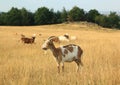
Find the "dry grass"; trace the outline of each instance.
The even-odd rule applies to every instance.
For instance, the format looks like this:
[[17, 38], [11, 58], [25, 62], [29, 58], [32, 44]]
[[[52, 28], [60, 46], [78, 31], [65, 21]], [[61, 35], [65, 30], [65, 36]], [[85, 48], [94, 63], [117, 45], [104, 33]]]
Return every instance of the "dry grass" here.
[[[60, 25], [36, 26], [24, 27], [6, 27], [4, 26], [0, 27], [0, 40], [1, 38], [0, 45], [0, 85], [120, 85], [120, 35], [120, 31], [113, 30], [95, 29], [89, 30], [87, 26], [83, 25], [73, 24], [62, 24]], [[48, 49], [47, 54], [44, 54], [44, 52], [41, 48], [42, 43], [45, 41], [42, 41], [51, 35], [62, 35], [66, 33], [69, 33], [70, 35], [74, 35], [78, 37], [76, 41], [72, 41], [68, 43], [73, 43], [81, 46], [81, 47], [84, 51], [84, 56], [83, 54], [82, 60], [84, 64], [84, 66], [80, 71], [79, 73], [76, 73], [76, 65], [73, 61], [73, 63], [65, 63], [65, 72], [63, 73], [58, 74], [57, 72], [57, 68], [56, 63], [53, 58], [52, 54]], [[30, 37], [33, 33], [37, 33], [36, 44], [30, 45], [24, 45], [23, 43], [19, 42], [21, 32], [22, 33]], [[62, 45], [69, 44], [64, 42]], [[41, 32], [42, 36], [38, 36]], [[17, 35], [15, 34], [18, 33]]]

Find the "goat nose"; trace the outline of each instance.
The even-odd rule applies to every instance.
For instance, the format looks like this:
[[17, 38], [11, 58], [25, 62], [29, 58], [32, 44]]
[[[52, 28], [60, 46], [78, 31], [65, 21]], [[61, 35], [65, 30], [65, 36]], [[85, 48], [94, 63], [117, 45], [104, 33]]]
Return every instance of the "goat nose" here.
[[47, 48], [42, 48], [43, 50], [47, 50]]
[[44, 46], [40, 47], [44, 50], [46, 50], [48, 49]]

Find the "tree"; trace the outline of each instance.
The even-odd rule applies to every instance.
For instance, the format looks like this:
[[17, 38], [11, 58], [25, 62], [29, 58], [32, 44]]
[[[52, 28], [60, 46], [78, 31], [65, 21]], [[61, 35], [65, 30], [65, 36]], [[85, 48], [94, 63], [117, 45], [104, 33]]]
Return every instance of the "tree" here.
[[108, 17], [108, 21], [109, 27], [116, 28], [120, 28], [120, 23], [119, 25], [120, 19], [120, 17], [115, 13], [117, 12], [111, 12]]
[[55, 24], [56, 23], [56, 19], [57, 19], [53, 9], [52, 8], [49, 12], [49, 24]]
[[115, 12], [111, 12], [110, 15], [106, 16], [104, 15], [100, 15], [95, 18], [96, 23], [104, 27], [115, 28], [120, 28], [120, 18]]
[[76, 21], [83, 21], [84, 19], [85, 14], [84, 10], [79, 8], [75, 6], [75, 7], [72, 8], [69, 12], [68, 18], [70, 18], [67, 20]]
[[0, 13], [0, 25], [5, 25], [6, 15], [6, 13], [2, 13], [4, 12]]
[[61, 14], [60, 10], [59, 12], [58, 10], [55, 14], [55, 23], [62, 23]]
[[21, 11], [22, 21], [21, 20], [21, 25], [33, 25], [34, 23], [34, 17], [32, 13], [27, 11], [25, 8], [23, 8], [19, 11]]
[[87, 20], [88, 22], [92, 22], [95, 23], [95, 19], [97, 15], [98, 17], [100, 14], [97, 10], [93, 9], [94, 10], [90, 10], [87, 14], [86, 17], [87, 15]]
[[61, 13], [61, 20], [62, 22], [66, 22], [68, 17], [68, 13], [64, 7], [63, 10]]
[[95, 22], [99, 25], [105, 27], [107, 27], [108, 23], [108, 19], [107, 16], [103, 15], [100, 15], [95, 17]]
[[3, 24], [2, 19], [2, 15], [1, 17], [2, 13], [0, 13], [0, 25], [2, 25]]
[[6, 18], [7, 16], [6, 20], [7, 18], [6, 23], [8, 25], [13, 25], [20, 26], [22, 21], [22, 18], [20, 10], [19, 10], [16, 8], [12, 7], [12, 9], [8, 12]]
[[40, 7], [42, 8], [38, 8], [38, 9], [35, 13], [34, 20], [35, 18], [35, 23], [38, 25], [51, 24], [50, 20], [51, 22], [51, 19], [50, 12], [48, 8], [44, 7]]

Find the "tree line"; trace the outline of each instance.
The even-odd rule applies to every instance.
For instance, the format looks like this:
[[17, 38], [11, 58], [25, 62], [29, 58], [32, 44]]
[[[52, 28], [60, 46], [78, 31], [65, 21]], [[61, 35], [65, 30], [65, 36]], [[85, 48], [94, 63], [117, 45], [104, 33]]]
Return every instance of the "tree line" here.
[[92, 9], [89, 11], [88, 12], [84, 11], [85, 10], [80, 8], [76, 6], [74, 7], [70, 10], [69, 11], [64, 8], [63, 9], [62, 11], [58, 11], [56, 12], [52, 9], [48, 9], [47, 7], [43, 7], [39, 8], [34, 12], [36, 13], [33, 13], [29, 11], [24, 8], [20, 9], [12, 7], [8, 12], [1, 12], [0, 15], [0, 25], [11, 26], [24, 26], [39, 25], [56, 24], [60, 23], [69, 22], [85, 21], [95, 23], [99, 25], [104, 27], [115, 28], [120, 29], [120, 16], [115, 12], [110, 12], [110, 14], [108, 15], [100, 14], [96, 9]]

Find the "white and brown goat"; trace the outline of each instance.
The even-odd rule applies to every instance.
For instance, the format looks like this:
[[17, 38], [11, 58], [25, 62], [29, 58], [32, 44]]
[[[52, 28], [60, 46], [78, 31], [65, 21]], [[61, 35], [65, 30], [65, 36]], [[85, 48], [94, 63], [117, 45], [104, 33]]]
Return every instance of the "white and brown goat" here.
[[52, 38], [53, 40], [53, 42], [61, 43], [62, 42], [69, 42], [69, 36], [68, 35], [64, 35], [62, 36], [50, 36], [48, 39]]
[[66, 34], [62, 36], [58, 36], [58, 38], [60, 42], [64, 42], [65, 40], [65, 42], [69, 42], [69, 36], [70, 35]]
[[62, 71], [64, 71], [64, 62], [70, 62], [75, 61], [77, 65], [77, 72], [79, 69], [80, 64], [82, 67], [83, 64], [81, 60], [81, 56], [83, 52], [83, 50], [77, 45], [71, 44], [63, 46], [56, 48], [53, 42], [54, 38], [50, 38], [46, 40], [42, 46], [42, 49], [45, 50], [50, 49], [52, 52], [57, 63], [58, 71], [59, 74], [60, 70], [60, 62], [62, 65]]
[[36, 36], [36, 34], [32, 34], [34, 35], [30, 38], [24, 36], [26, 35], [21, 34], [21, 41], [26, 44], [30, 44], [34, 43]]

